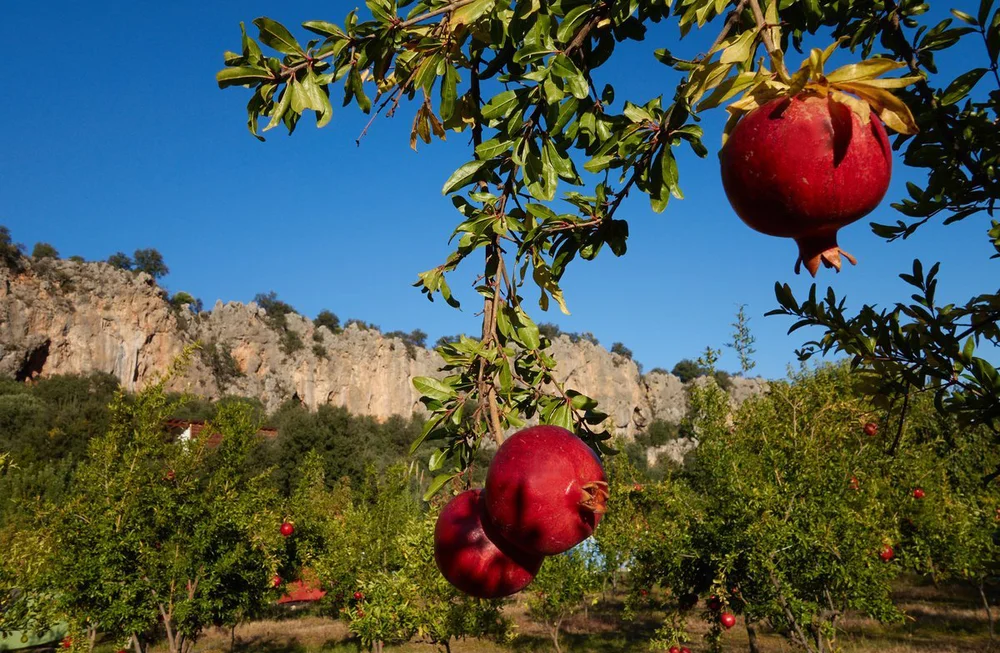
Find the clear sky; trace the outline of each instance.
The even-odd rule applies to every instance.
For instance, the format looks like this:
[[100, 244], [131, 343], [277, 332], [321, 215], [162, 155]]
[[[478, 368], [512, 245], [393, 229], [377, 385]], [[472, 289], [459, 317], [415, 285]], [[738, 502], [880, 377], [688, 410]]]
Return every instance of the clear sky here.
[[[211, 306], [217, 301], [245, 301], [272, 289], [307, 317], [327, 307], [343, 319], [360, 318], [387, 330], [423, 328], [432, 343], [438, 336], [478, 331], [478, 299], [471, 287], [479, 257], [450, 280], [463, 310], [429, 302], [411, 285], [417, 273], [443, 262], [458, 215], [439, 189], [452, 170], [470, 158], [467, 134], [454, 134], [415, 153], [407, 145], [412, 112], [402, 108], [395, 119], [379, 119], [359, 148], [354, 142], [367, 120], [355, 107], [336, 108], [333, 123], [318, 131], [307, 116], [292, 137], [273, 129], [261, 144], [246, 131], [245, 89], [218, 90], [214, 78], [226, 49], [239, 50], [239, 23], [265, 14], [293, 28], [306, 19], [341, 20], [357, 3], [271, 0], [82, 3], [55, 0], [6, 4], [0, 24], [8, 70], [0, 116], [0, 220], [21, 243], [50, 242], [63, 254], [101, 261], [114, 252], [156, 247], [172, 271], [162, 282], [171, 292], [185, 290]], [[724, 113], [720, 108], [704, 116], [708, 159], [679, 155], [684, 201], [672, 201], [664, 214], [652, 214], [646, 197], [634, 193], [618, 213], [631, 223], [627, 256], [615, 259], [606, 249], [595, 262], [575, 262], [563, 280], [571, 315], [534, 310], [537, 321], [554, 321], [567, 331], [592, 331], [606, 347], [621, 340], [647, 368], [665, 367], [729, 341], [737, 305], [746, 304], [757, 343], [757, 372], [768, 377], [782, 377], [808, 332], [786, 335], [790, 320], [762, 315], [774, 307], [773, 282], [788, 282], [801, 296], [813, 280], [792, 273], [797, 251], [793, 241], [762, 236], [742, 224], [727, 203], [719, 180], [717, 156]], [[982, 216], [952, 227], [929, 226], [907, 241], [887, 244], [869, 231], [868, 221], [892, 222], [897, 218], [888, 204], [905, 193], [905, 180], [920, 178], [897, 165], [887, 200], [872, 216], [842, 230], [839, 243], [860, 261], [840, 274], [820, 270], [820, 291], [832, 284], [854, 308], [867, 301], [883, 305], [910, 295], [898, 276], [916, 258], [943, 263], [938, 295], [941, 301], [963, 301], [990, 283], [990, 253]], [[703, 51], [713, 34], [695, 35], [678, 44], [676, 26], [660, 25], [642, 44], [628, 44], [596, 77], [615, 84], [618, 109], [625, 98], [641, 103], [657, 95], [671, 96], [677, 77], [651, 57], [653, 49], [667, 47], [683, 56]], [[986, 61], [981, 43], [970, 38], [955, 55]], [[736, 354], [726, 349], [719, 366], [736, 370]], [[955, 69], [943, 60], [943, 75]]]

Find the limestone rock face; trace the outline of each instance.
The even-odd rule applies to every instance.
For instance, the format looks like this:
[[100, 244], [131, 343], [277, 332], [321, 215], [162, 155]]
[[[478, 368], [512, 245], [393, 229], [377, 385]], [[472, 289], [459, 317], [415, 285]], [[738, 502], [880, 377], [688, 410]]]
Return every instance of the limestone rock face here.
[[[0, 376], [21, 380], [50, 375], [99, 371], [114, 374], [125, 388], [134, 391], [159, 378], [186, 349], [200, 342], [184, 372], [170, 381], [169, 387], [213, 399], [230, 393], [259, 398], [270, 411], [293, 398], [311, 408], [328, 403], [380, 419], [423, 411], [412, 377], [439, 375], [440, 358], [432, 351], [353, 325], [337, 335], [297, 314], [286, 315], [286, 332], [274, 329], [266, 312], [254, 303], [217, 302], [212, 310], [195, 314], [187, 307], [175, 308], [149, 275], [120, 270], [105, 264], [52, 260], [25, 261], [19, 271], [0, 267]], [[564, 334], [553, 341], [552, 353], [559, 363], [558, 373], [567, 386], [597, 399], [613, 420], [616, 432], [630, 439], [656, 418], [678, 423], [687, 410], [686, 386], [673, 375], [656, 372], [642, 376], [632, 360], [585, 340], [574, 342]], [[731, 395], [735, 403], [767, 389], [765, 380], [735, 378]]]

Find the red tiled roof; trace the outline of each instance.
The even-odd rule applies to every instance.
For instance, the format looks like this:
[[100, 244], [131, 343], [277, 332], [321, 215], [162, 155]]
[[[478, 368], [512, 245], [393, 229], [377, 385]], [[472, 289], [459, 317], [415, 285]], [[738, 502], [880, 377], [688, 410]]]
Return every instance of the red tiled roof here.
[[[201, 420], [187, 420], [172, 418], [165, 421], [165, 425], [168, 430], [182, 432], [190, 428], [192, 438], [198, 438], [206, 425], [205, 421]], [[267, 438], [272, 439], [277, 436], [277, 429], [268, 427], [265, 427], [258, 430], [257, 434]], [[212, 433], [208, 441], [209, 446], [216, 447], [221, 441], [221, 434], [217, 433]]]
[[289, 583], [287, 593], [280, 598], [277, 603], [282, 604], [302, 602], [313, 602], [321, 600], [327, 593], [320, 588], [318, 581], [310, 578], [311, 579], [299, 580]]

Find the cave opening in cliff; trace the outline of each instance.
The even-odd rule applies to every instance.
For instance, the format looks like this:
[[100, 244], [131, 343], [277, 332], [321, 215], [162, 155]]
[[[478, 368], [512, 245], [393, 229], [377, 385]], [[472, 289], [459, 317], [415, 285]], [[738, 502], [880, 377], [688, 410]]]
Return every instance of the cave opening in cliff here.
[[26, 357], [24, 363], [15, 375], [15, 379], [20, 382], [24, 382], [41, 374], [49, 354], [50, 341], [46, 341], [29, 352]]

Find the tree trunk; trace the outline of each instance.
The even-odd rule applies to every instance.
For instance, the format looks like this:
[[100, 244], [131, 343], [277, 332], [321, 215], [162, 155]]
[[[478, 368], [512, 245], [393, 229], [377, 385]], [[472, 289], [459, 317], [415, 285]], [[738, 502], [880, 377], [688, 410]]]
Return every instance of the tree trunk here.
[[231, 645], [230, 649], [231, 653], [234, 653], [235, 649], [235, 632], [236, 626], [234, 623], [231, 627]]
[[983, 580], [980, 580], [977, 587], [985, 610], [988, 618], [989, 632], [990, 639], [991, 641], [995, 639], [995, 626], [994, 617], [985, 592]]
[[746, 622], [746, 629], [748, 637], [749, 649], [749, 653], [761, 653], [760, 650], [756, 630], [753, 624]]
[[89, 627], [88, 629], [89, 651], [93, 651], [95, 647], [97, 634], [97, 629], [94, 627]]
[[446, 653], [451, 653], [450, 642], [450, 638], [446, 640], [443, 643], [445, 650]]
[[561, 653], [561, 648], [559, 642], [559, 634], [562, 620], [561, 618], [554, 623], [551, 629], [551, 633], [556, 653]]

